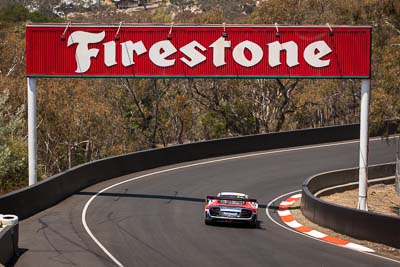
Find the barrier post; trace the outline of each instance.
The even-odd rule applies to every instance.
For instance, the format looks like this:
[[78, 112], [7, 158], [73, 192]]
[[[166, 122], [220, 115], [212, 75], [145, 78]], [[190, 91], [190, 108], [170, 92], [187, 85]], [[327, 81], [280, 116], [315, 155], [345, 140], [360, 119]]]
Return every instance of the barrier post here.
[[29, 172], [29, 185], [33, 185], [37, 183], [37, 139], [36, 116], [36, 79], [28, 77], [27, 79], [28, 109], [28, 160], [29, 168], [28, 166]]
[[366, 211], [368, 210], [367, 205], [368, 169], [368, 150], [369, 142], [368, 123], [368, 119], [370, 96], [370, 79], [363, 79], [361, 85], [361, 101], [360, 124], [360, 141], [359, 164], [359, 184], [358, 205], [358, 209]]

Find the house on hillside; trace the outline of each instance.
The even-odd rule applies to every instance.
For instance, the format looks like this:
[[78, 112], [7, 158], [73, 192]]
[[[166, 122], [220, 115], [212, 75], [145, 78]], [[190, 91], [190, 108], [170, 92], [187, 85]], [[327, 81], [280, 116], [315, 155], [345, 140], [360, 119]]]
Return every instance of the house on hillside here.
[[144, 6], [144, 7], [146, 10], [147, 0], [112, 0], [112, 2], [116, 5], [118, 9], [123, 9], [135, 7], [140, 6]]

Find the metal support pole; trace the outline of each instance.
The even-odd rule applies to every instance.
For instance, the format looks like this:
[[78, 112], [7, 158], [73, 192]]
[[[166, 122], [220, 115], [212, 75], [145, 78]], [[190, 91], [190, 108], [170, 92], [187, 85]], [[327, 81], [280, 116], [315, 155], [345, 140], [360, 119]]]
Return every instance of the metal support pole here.
[[359, 166], [359, 186], [358, 205], [358, 209], [368, 211], [367, 204], [368, 170], [368, 150], [369, 142], [368, 123], [368, 119], [370, 96], [370, 79], [366, 80], [362, 80], [361, 89], [361, 103], [360, 126], [360, 143]]
[[37, 183], [37, 139], [36, 116], [36, 79], [27, 77], [28, 109], [28, 149], [29, 171], [29, 185], [33, 185]]

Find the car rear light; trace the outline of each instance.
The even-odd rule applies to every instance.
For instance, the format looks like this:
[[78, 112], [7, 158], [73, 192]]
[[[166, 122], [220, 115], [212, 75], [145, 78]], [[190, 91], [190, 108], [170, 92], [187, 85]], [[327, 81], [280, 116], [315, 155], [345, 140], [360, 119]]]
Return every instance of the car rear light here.
[[209, 210], [211, 215], [215, 216], [219, 215], [220, 211], [220, 207], [211, 207]]
[[250, 218], [252, 214], [252, 211], [248, 209], [242, 209], [240, 216], [241, 217], [246, 218]]

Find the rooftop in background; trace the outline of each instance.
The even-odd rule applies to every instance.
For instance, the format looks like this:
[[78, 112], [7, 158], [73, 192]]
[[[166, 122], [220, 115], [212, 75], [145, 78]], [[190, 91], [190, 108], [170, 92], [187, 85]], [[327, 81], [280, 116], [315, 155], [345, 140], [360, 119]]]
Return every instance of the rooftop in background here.
[[112, 5], [110, 4], [115, 4], [118, 9], [123, 9], [132, 8], [140, 6], [143, 6], [145, 10], [147, 7], [148, 2], [152, 2], [148, 0], [105, 0], [105, 4]]

